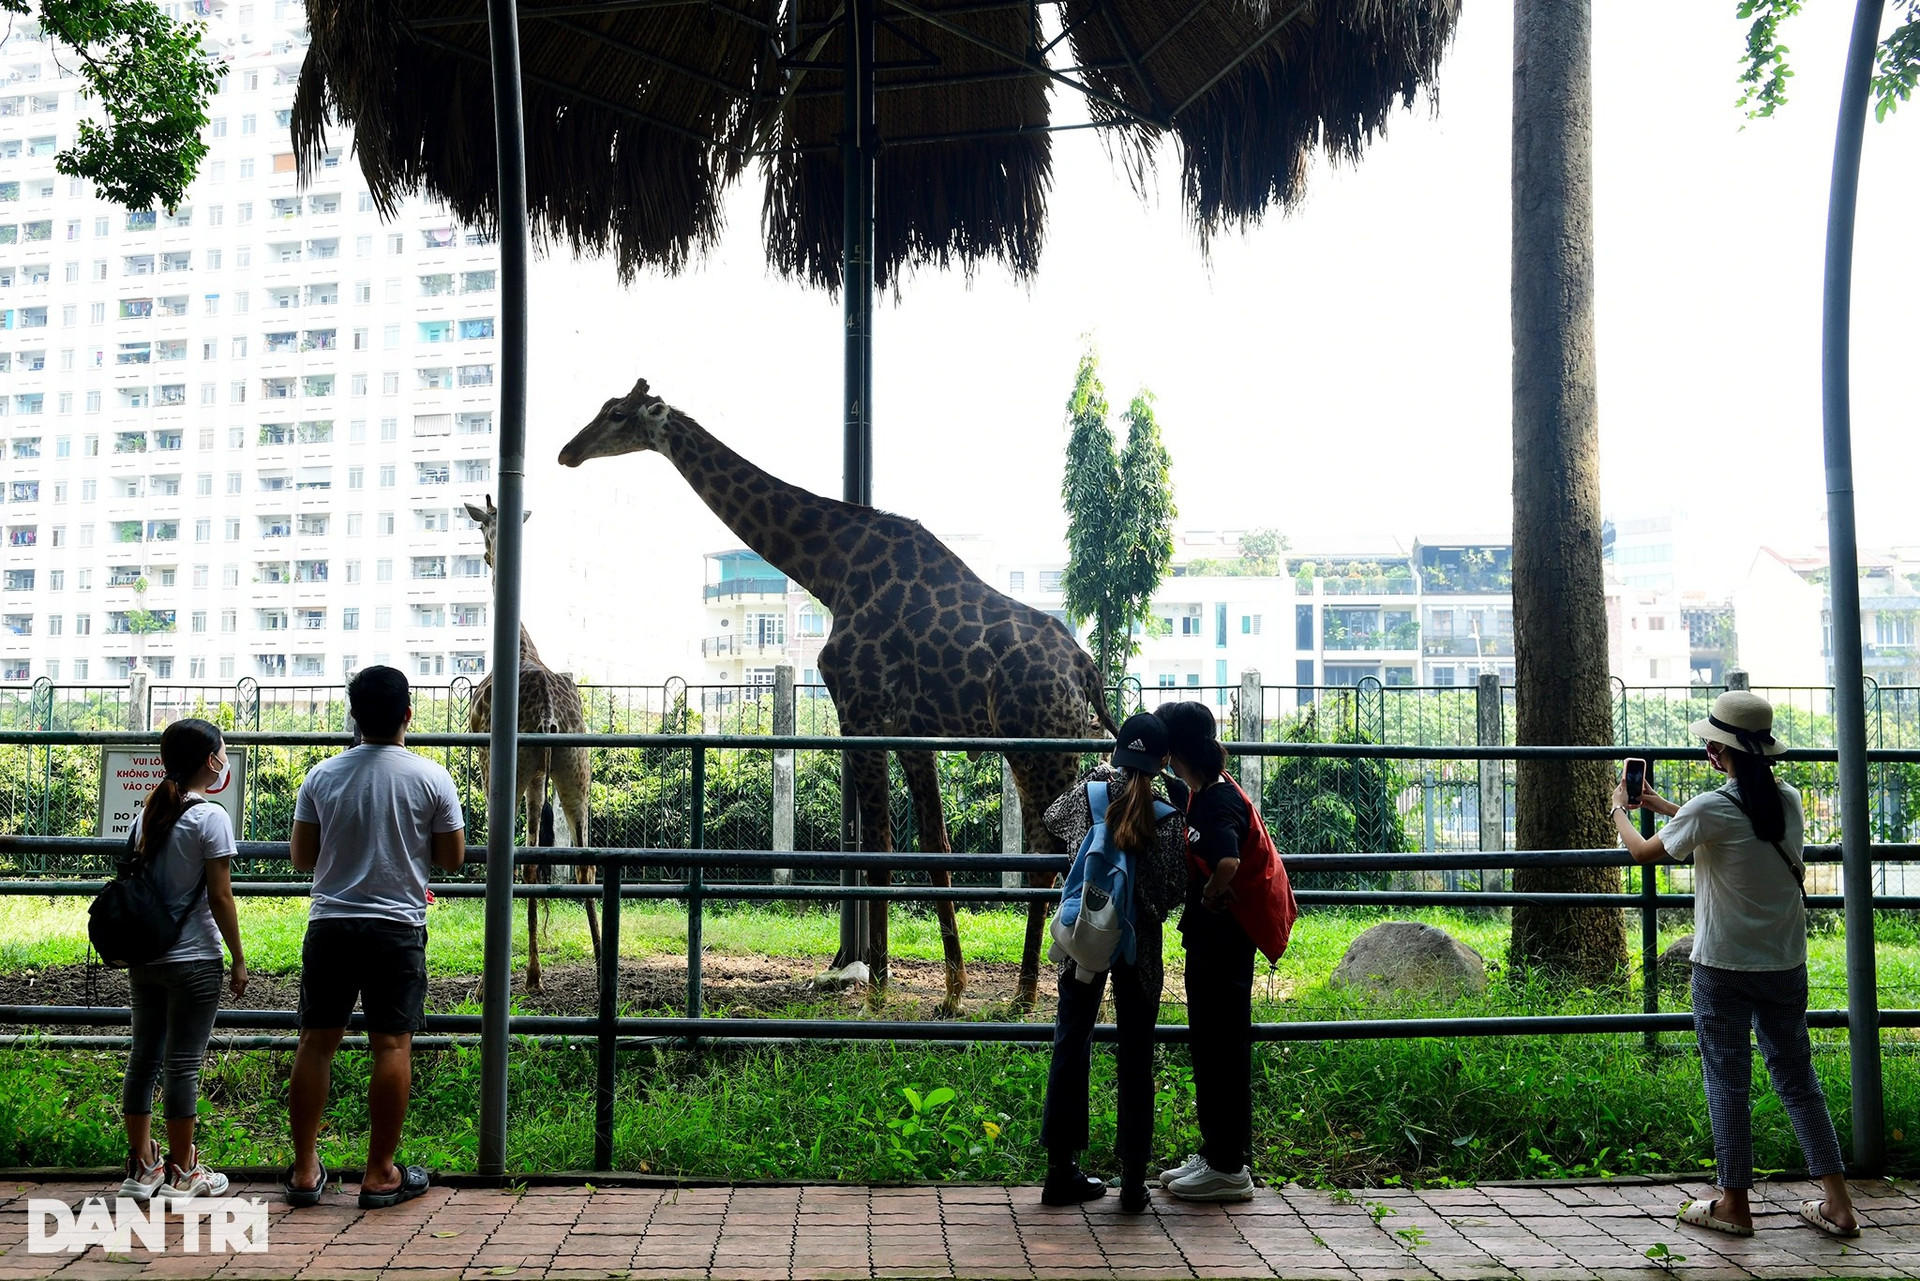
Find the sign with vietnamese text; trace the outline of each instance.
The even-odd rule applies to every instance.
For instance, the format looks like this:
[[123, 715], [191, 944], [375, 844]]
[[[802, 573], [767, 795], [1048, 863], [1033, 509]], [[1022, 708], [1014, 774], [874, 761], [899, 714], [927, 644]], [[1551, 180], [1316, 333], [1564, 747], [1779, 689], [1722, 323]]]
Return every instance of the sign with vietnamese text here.
[[[99, 835], [125, 841], [150, 792], [164, 779], [165, 769], [157, 748], [108, 748], [103, 752]], [[246, 756], [243, 751], [230, 751], [228, 776], [209, 785], [203, 795], [227, 811], [237, 838], [241, 834]]]

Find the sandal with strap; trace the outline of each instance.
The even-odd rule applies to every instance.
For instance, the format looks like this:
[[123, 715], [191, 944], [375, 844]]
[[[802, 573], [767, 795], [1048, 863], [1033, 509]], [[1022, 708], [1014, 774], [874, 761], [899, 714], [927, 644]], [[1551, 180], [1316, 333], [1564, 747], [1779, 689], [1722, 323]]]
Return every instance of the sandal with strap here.
[[316, 1184], [310, 1188], [301, 1188], [295, 1184], [295, 1170], [290, 1166], [283, 1182], [283, 1190], [290, 1205], [297, 1207], [310, 1207], [318, 1204], [331, 1177], [330, 1173], [322, 1161], [319, 1165], [319, 1175]]
[[1754, 1233], [1753, 1228], [1715, 1217], [1712, 1211], [1718, 1200], [1710, 1198], [1699, 1198], [1686, 1203], [1677, 1214], [1677, 1220], [1681, 1223], [1700, 1227], [1738, 1237], [1751, 1237]]
[[423, 1166], [404, 1166], [400, 1168], [401, 1182], [397, 1187], [383, 1192], [372, 1192], [362, 1189], [358, 1197], [358, 1206], [364, 1209], [389, 1208], [422, 1195], [430, 1188], [430, 1172]]
[[1822, 1209], [1823, 1202], [1818, 1199], [1810, 1199], [1799, 1202], [1799, 1217], [1809, 1225], [1830, 1236], [1846, 1239], [1852, 1239], [1860, 1237], [1860, 1230], [1858, 1225], [1851, 1229], [1843, 1229], [1825, 1215]]

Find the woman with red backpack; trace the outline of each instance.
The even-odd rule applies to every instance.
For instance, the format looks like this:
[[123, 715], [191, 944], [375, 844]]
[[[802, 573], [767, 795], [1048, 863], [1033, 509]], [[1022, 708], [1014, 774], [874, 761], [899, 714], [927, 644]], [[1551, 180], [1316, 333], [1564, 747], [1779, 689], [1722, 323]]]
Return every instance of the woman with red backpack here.
[[1193, 1201], [1244, 1201], [1252, 1199], [1251, 996], [1257, 951], [1277, 961], [1296, 913], [1286, 875], [1248, 795], [1225, 773], [1226, 751], [1217, 738], [1213, 713], [1198, 701], [1163, 704], [1155, 711], [1167, 728], [1171, 769], [1190, 792], [1187, 810], [1189, 876], [1180, 928], [1186, 955], [1185, 985], [1201, 1150], [1159, 1176], [1162, 1187], [1177, 1198]]

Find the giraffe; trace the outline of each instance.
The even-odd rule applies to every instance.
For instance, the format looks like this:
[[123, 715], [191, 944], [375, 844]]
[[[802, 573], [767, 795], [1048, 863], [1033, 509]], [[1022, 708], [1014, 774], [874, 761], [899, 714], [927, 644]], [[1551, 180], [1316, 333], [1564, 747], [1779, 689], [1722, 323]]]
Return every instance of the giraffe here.
[[[582, 747], [542, 748], [522, 747], [518, 753], [516, 816], [520, 802], [525, 804], [529, 822], [529, 845], [554, 845], [552, 828], [543, 819], [547, 808], [546, 786], [551, 780], [569, 836], [568, 844], [583, 846], [588, 842], [588, 792], [591, 774], [589, 749]], [[587, 728], [579, 690], [570, 674], [553, 672], [542, 661], [523, 622], [519, 635], [520, 690], [519, 729], [522, 733], [585, 733]], [[541, 991], [538, 928], [543, 899], [528, 898], [528, 991]], [[493, 571], [498, 512], [489, 493], [484, 508], [468, 503], [465, 512], [482, 530], [487, 566]], [[490, 731], [493, 676], [490, 671], [475, 689], [468, 720], [470, 732]], [[594, 956], [599, 959], [600, 937], [595, 903], [583, 899]], [[522, 878], [530, 883], [546, 883], [550, 873], [548, 866], [523, 867]], [[574, 882], [587, 885], [596, 879], [592, 865], [574, 865]], [[482, 778], [487, 777], [487, 750], [480, 750]]]
[[[818, 664], [846, 735], [1089, 737], [1098, 725], [1113, 733], [1097, 666], [1061, 621], [988, 587], [950, 549], [912, 519], [823, 497], [772, 477], [717, 440], [693, 419], [651, 393], [644, 378], [627, 394], [614, 398], [560, 451], [559, 462], [571, 468], [593, 458], [650, 450], [663, 454], [718, 517], [751, 548], [826, 604], [834, 622]], [[1026, 849], [1037, 852], [1065, 852], [1041, 821], [1047, 805], [1077, 780], [1078, 759], [1072, 754], [1014, 753], [1007, 757], [1021, 798]], [[864, 851], [887, 852], [893, 847], [884, 752], [849, 752]], [[951, 853], [931, 751], [897, 753], [912, 799], [922, 852]], [[952, 901], [937, 903], [946, 977], [945, 1013], [957, 1012], [966, 980]], [[1047, 908], [1036, 900], [1030, 906], [1016, 1001], [1030, 1009], [1037, 998], [1038, 961]], [[867, 963], [875, 997], [887, 982], [887, 915], [883, 901], [870, 914]], [[869, 883], [888, 885], [891, 872], [873, 871]], [[952, 878], [938, 871], [932, 883], [945, 888]]]

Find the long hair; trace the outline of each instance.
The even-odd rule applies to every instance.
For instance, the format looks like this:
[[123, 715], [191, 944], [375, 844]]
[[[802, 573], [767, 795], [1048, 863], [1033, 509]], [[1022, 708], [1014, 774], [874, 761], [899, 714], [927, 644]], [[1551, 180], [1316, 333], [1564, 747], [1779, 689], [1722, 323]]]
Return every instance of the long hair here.
[[164, 849], [173, 829], [184, 810], [188, 784], [202, 769], [210, 756], [220, 749], [223, 739], [218, 728], [204, 719], [183, 719], [169, 724], [161, 735], [160, 752], [165, 774], [163, 781], [149, 794], [141, 814], [140, 853], [143, 858], [151, 859]]
[[1154, 809], [1153, 775], [1131, 768], [1123, 768], [1120, 788], [1116, 791], [1110, 788], [1110, 800], [1105, 820], [1116, 847], [1131, 854], [1143, 854], [1155, 848], [1158, 838]]
[[1191, 701], [1163, 703], [1154, 711], [1168, 728], [1170, 753], [1188, 766], [1195, 775], [1211, 780], [1224, 772], [1227, 760], [1226, 750], [1216, 736], [1216, 723], [1211, 711], [1203, 704]]
[[1756, 836], [1763, 841], [1778, 841], [1784, 838], [1786, 828], [1784, 805], [1768, 758], [1721, 743], [1742, 802], [1750, 816]]

